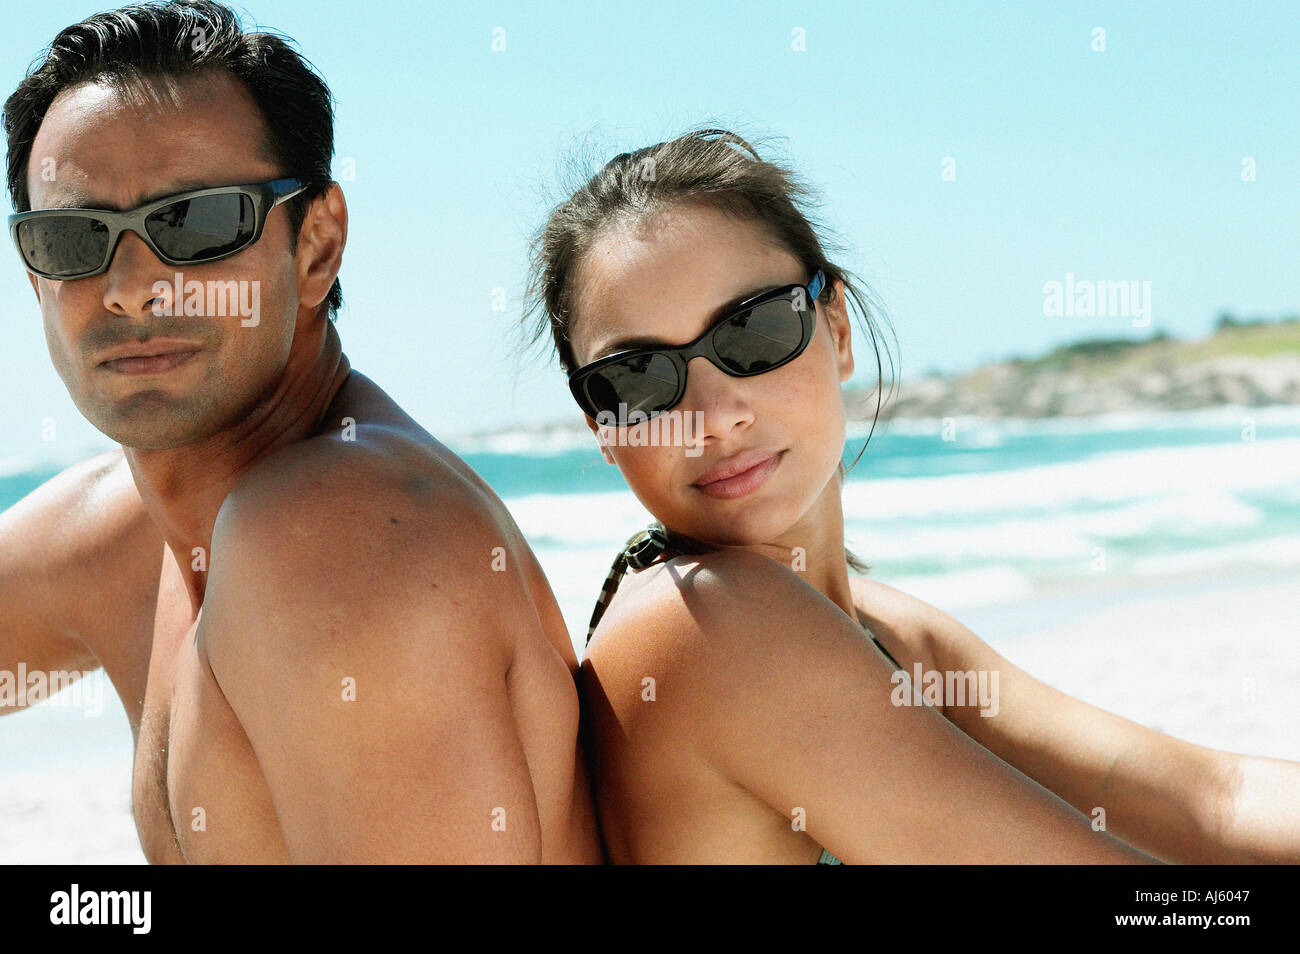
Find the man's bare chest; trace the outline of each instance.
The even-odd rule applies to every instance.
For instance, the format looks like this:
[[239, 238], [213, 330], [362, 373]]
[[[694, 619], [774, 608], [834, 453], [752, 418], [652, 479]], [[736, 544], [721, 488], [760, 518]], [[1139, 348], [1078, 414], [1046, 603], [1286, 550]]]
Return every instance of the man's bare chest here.
[[226, 701], [197, 636], [199, 623], [165, 571], [153, 627], [143, 702], [139, 716], [133, 777], [133, 811], [144, 854], [151, 863], [282, 863], [288, 860], [272, 799], [253, 750], [237, 716]]

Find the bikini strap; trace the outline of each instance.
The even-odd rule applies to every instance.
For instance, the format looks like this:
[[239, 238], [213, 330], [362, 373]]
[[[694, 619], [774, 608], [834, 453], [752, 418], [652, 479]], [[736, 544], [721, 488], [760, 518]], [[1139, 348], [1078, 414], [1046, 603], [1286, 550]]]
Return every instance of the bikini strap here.
[[[656, 563], [681, 555], [695, 555], [711, 552], [717, 549], [666, 528], [661, 522], [656, 521], [629, 538], [621, 552], [617, 555], [604, 582], [590, 621], [586, 641], [588, 645], [599, 622], [628, 569], [638, 572]], [[871, 640], [897, 669], [905, 671], [894, 657], [867, 627], [862, 625]]]
[[605, 579], [591, 618], [586, 639], [589, 643], [600, 620], [627, 571], [639, 572], [658, 562], [665, 561], [679, 555], [692, 555], [710, 552], [713, 548], [668, 529], [658, 520], [629, 538], [624, 547], [616, 557]]

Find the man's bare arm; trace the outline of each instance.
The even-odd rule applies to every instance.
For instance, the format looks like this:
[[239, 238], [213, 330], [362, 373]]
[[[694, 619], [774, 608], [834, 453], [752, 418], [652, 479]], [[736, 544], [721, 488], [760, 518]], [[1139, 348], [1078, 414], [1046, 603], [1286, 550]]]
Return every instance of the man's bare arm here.
[[510, 574], [491, 572], [491, 551], [500, 539], [452, 493], [445, 499], [414, 498], [400, 483], [359, 488], [347, 465], [299, 469], [291, 480], [263, 480], [238, 492], [240, 500], [224, 509], [214, 534], [212, 566], [199, 633], [218, 682], [258, 755], [293, 862], [524, 862], [541, 858], [540, 826], [531, 779], [507, 695], [506, 678], [511, 662], [508, 622], [519, 598]]
[[[78, 672], [96, 668], [100, 664], [85, 642], [79, 620], [90, 594], [77, 592], [72, 585], [78, 563], [91, 557], [101, 542], [93, 517], [97, 488], [116, 479], [114, 470], [123, 464], [120, 452], [100, 455], [70, 467], [0, 514], [0, 671], [17, 675], [20, 664], [28, 671]], [[0, 705], [0, 716], [17, 710], [20, 699]]]

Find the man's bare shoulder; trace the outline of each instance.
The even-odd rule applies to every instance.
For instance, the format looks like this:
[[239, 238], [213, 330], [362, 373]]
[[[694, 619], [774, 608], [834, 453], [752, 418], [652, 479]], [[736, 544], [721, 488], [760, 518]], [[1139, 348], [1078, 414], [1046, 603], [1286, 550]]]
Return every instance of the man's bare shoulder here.
[[150, 588], [157, 585], [163, 550], [163, 536], [147, 515], [121, 450], [98, 455], [67, 468], [0, 515], [0, 578], [39, 603], [40, 614], [54, 629], [74, 633], [99, 656], [101, 637], [119, 639], [129, 629], [120, 614], [140, 610]]
[[430, 448], [401, 434], [368, 434], [360, 427], [355, 441], [332, 437], [302, 442], [257, 466], [230, 494], [218, 518], [198, 637], [218, 684], [257, 752], [294, 858], [306, 860], [461, 860], [468, 835], [447, 845], [409, 834], [444, 808], [451, 818], [490, 819], [495, 806], [509, 815], [511, 837], [494, 841], [484, 834], [479, 855], [511, 860], [536, 848], [536, 816], [507, 689], [522, 591], [517, 574], [494, 571], [492, 549], [503, 545], [492, 514], [472, 486]]
[[[50, 556], [80, 562], [97, 551], [113, 547], [152, 527], [122, 451], [118, 449], [96, 455], [67, 468], [43, 484], [6, 513], [7, 517], [32, 525], [39, 530], [42, 546]], [[155, 531], [152, 535], [161, 546], [161, 535]]]
[[[514, 541], [514, 528], [499, 501], [452, 452], [425, 434], [392, 427], [356, 425], [354, 430], [332, 430], [274, 453], [253, 467], [227, 497], [220, 511], [213, 540], [214, 556], [220, 537], [224, 543], [267, 541], [286, 554], [315, 561], [332, 560], [335, 567], [371, 563], [376, 546], [411, 566], [433, 561], [442, 566], [453, 553], [468, 570], [479, 569], [462, 558], [471, 551]], [[462, 581], [472, 584], [474, 571]]]
[[[499, 519], [491, 501], [436, 446], [396, 429], [358, 427], [355, 434], [331, 433], [303, 441], [258, 463], [226, 498], [214, 527], [209, 577], [204, 602], [205, 632], [215, 668], [223, 662], [230, 674], [248, 667], [249, 676], [281, 663], [294, 667], [332, 653], [387, 656], [434, 651], [493, 668], [509, 665], [512, 615], [529, 606], [517, 572], [501, 572], [502, 554], [513, 547], [512, 526]], [[241, 648], [252, 627], [273, 623], [275, 641]]]

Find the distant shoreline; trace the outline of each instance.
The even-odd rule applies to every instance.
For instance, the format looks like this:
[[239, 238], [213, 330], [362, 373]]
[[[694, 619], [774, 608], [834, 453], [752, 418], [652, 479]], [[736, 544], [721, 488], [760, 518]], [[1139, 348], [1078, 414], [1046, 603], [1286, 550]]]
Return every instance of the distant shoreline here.
[[[1159, 333], [1146, 340], [1111, 338], [1090, 339], [1056, 348], [1042, 356], [989, 363], [959, 376], [930, 375], [913, 381], [903, 380], [886, 408], [888, 418], [941, 418], [960, 415], [988, 418], [1023, 418], [1082, 417], [1118, 412], [1188, 410], [1226, 405], [1254, 407], [1300, 403], [1300, 317], [1274, 322], [1239, 323], [1224, 315], [1214, 333], [1201, 339], [1181, 340]], [[876, 388], [846, 390], [846, 405], [849, 421], [870, 420], [876, 410]]]
[[[1037, 419], [1087, 417], [1124, 412], [1181, 411], [1232, 405], [1251, 407], [1300, 404], [1300, 316], [1274, 321], [1239, 322], [1224, 314], [1212, 334], [1198, 339], [1174, 339], [1159, 331], [1149, 339], [1093, 338], [1058, 347], [1038, 357], [990, 362], [958, 375], [929, 374], [915, 379], [902, 378], [881, 409], [881, 420], [943, 419], [953, 417]], [[564, 443], [589, 431], [576, 408], [572, 417], [530, 426], [510, 426], [449, 437], [449, 444], [475, 445], [505, 437]], [[876, 415], [877, 388], [848, 386], [844, 392], [847, 422], [851, 427], [871, 422]]]

